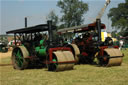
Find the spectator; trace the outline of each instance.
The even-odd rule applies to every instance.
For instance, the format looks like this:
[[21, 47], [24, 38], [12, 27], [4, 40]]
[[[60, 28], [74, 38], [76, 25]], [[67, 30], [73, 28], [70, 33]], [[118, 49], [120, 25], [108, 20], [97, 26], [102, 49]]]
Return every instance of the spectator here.
[[124, 43], [123, 40], [120, 40], [120, 45], [119, 49], [121, 50], [123, 46]]

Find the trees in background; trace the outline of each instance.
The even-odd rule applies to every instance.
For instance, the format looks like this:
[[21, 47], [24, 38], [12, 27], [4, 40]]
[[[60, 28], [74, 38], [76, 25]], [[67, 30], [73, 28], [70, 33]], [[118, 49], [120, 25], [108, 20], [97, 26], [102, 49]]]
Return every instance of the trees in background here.
[[53, 24], [53, 25], [57, 26], [59, 22], [59, 18], [58, 15], [56, 15], [54, 10], [50, 11], [50, 12], [46, 18], [48, 20], [52, 20]]
[[79, 0], [60, 0], [59, 2], [58, 0], [57, 6], [61, 8], [61, 13], [63, 13], [63, 14], [60, 20], [63, 24], [60, 26], [65, 27], [70, 27], [78, 25], [81, 25], [82, 24], [84, 20], [83, 16], [88, 10], [88, 4], [83, 2], [82, 0], [81, 1]]
[[124, 37], [128, 36], [128, 0], [125, 0], [125, 3], [121, 3], [117, 5], [119, 6], [117, 8], [113, 8], [109, 10], [109, 12], [108, 17], [111, 18], [112, 23], [112, 27], [113, 27], [117, 30], [118, 29], [121, 31], [118, 33], [116, 33], [120, 36], [124, 36]]
[[[63, 14], [62, 17], [59, 18], [56, 14], [54, 10], [53, 10], [48, 14], [47, 19], [47, 20], [51, 20], [53, 21], [53, 25], [57, 25], [59, 27], [57, 28], [62, 28], [75, 26], [80, 25], [84, 22], [84, 18], [83, 16], [88, 10], [88, 4], [83, 2], [82, 0], [81, 1], [79, 0], [61, 0], [57, 2], [57, 5], [60, 9], [61, 7], [61, 13]], [[59, 22], [60, 20], [60, 24]]]

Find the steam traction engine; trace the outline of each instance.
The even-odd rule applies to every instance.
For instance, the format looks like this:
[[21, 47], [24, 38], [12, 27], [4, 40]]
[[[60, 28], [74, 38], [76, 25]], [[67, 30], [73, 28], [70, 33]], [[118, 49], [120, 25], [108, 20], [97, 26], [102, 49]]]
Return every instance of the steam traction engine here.
[[76, 37], [76, 38], [72, 40], [72, 44], [68, 45], [72, 50], [72, 51], [75, 56], [76, 61], [79, 63], [85, 63], [92, 64], [94, 63], [94, 59], [97, 59], [98, 60], [98, 64], [102, 66], [116, 66], [121, 65], [122, 61], [122, 57], [123, 55], [119, 49], [118, 50], [118, 46], [113, 46], [113, 42], [111, 38], [109, 37], [106, 38], [105, 42], [102, 42], [101, 39], [101, 29], [105, 29], [105, 25], [101, 23], [100, 19], [97, 19], [96, 22], [90, 24], [84, 25], [68, 28], [66, 28], [58, 30], [58, 33], [62, 35], [62, 34], [71, 33], [78, 34], [82, 34]]
[[66, 70], [73, 69], [74, 63], [76, 62], [70, 48], [66, 47], [63, 47], [62, 42], [60, 42], [59, 38], [54, 38], [53, 40], [53, 30], [57, 29], [56, 28], [56, 26], [53, 26], [51, 21], [47, 21], [49, 22], [47, 24], [43, 24], [31, 27], [29, 27], [21, 29], [9, 31], [8, 30], [7, 34], [13, 33], [14, 34], [15, 42], [17, 41], [20, 41], [21, 43], [22, 44], [18, 45], [15, 43], [15, 46], [12, 52], [12, 58], [11, 56], [13, 67], [16, 69], [20, 69], [20, 70], [28, 68], [43, 67], [47, 66], [49, 71], [61, 71]]

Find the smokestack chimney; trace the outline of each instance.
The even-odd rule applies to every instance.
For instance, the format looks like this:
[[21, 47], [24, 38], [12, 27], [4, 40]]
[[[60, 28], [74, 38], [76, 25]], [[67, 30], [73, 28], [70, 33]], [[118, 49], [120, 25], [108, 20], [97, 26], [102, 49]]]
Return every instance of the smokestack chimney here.
[[101, 42], [101, 20], [100, 19], [96, 19], [96, 25], [98, 32], [98, 42]]
[[52, 21], [50, 20], [46, 22], [48, 23], [48, 28], [49, 38], [49, 45], [52, 46], [53, 46], [52, 40], [53, 42], [52, 37]]
[[27, 28], [27, 17], [25, 17], [25, 28]]

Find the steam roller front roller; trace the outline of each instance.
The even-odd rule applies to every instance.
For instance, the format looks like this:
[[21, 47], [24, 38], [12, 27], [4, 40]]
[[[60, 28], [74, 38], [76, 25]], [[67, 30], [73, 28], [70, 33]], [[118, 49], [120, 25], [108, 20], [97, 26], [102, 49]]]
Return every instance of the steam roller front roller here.
[[76, 62], [79, 62], [79, 57], [78, 56], [80, 53], [80, 51], [77, 45], [75, 44], [71, 44], [67, 46], [70, 47], [75, 58]]
[[[74, 61], [75, 61], [73, 54], [69, 51], [64, 51], [62, 52], [65, 57], [67, 62]], [[66, 70], [70, 70], [73, 69], [74, 63], [67, 63], [65, 68]]]
[[105, 49], [104, 50], [104, 54], [103, 58], [99, 59], [99, 61], [100, 65], [108, 67], [115, 66], [120, 66], [122, 62], [123, 56], [123, 55], [119, 49], [117, 48], [107, 48]]
[[73, 52], [67, 51], [57, 51], [53, 52], [53, 60], [51, 60], [57, 63], [52, 63], [48, 65], [48, 69], [51, 71], [61, 71], [73, 69], [73, 67], [75, 63], [74, 61], [75, 61], [74, 57], [72, 53]]
[[28, 63], [26, 59], [28, 58], [29, 54], [29, 53], [25, 47], [23, 46], [17, 46], [19, 47], [15, 47], [12, 52], [12, 58], [11, 56], [13, 67], [16, 69], [22, 70], [28, 67]]

